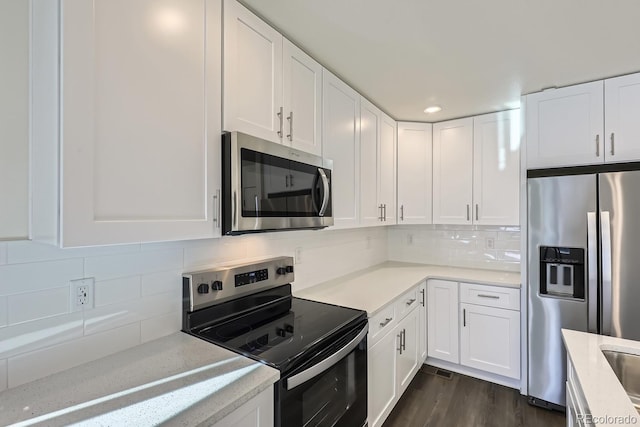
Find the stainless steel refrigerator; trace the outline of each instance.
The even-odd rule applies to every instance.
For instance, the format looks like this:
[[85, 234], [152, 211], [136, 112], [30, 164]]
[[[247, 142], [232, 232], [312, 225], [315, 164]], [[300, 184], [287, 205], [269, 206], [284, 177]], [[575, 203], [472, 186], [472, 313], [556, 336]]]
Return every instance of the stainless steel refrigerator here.
[[[531, 403], [550, 407], [565, 406], [566, 357], [560, 330], [564, 328], [640, 340], [640, 171], [604, 172], [574, 175], [580, 168], [567, 170], [565, 176], [536, 176], [536, 171], [529, 171], [528, 186], [528, 390]], [[598, 168], [586, 168], [593, 172]]]

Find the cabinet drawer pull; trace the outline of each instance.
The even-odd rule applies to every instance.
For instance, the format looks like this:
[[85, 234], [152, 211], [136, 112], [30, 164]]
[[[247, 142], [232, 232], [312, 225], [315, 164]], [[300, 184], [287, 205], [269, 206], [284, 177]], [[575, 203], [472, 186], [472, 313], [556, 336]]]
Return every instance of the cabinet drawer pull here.
[[416, 300], [417, 299], [413, 298], [406, 302], [406, 305], [409, 306], [413, 304]]
[[388, 324], [394, 319], [392, 318], [386, 318], [384, 322], [380, 322], [380, 326], [381, 328], [386, 326]]
[[500, 297], [498, 296], [492, 295], [478, 294], [476, 295], [480, 298], [498, 299], [500, 299]]

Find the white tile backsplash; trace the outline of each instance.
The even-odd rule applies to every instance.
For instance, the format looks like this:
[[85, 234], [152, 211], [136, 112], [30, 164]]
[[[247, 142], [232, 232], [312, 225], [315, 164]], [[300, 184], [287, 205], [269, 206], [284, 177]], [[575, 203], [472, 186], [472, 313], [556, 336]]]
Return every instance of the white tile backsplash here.
[[95, 307], [97, 307], [120, 302], [125, 302], [137, 299], [141, 296], [141, 276], [131, 276], [133, 277], [128, 277], [102, 281], [97, 281], [94, 286], [95, 292]]
[[[519, 229], [511, 227], [399, 226], [340, 230], [300, 231], [237, 236], [203, 240], [76, 249], [63, 249], [32, 242], [0, 243], [0, 391], [3, 385], [13, 387], [177, 331], [181, 329], [182, 273], [199, 267], [260, 257], [285, 255], [294, 256], [296, 248], [301, 248], [301, 257], [296, 264], [294, 288], [300, 289], [383, 262], [388, 259], [495, 269], [514, 270], [518, 269], [519, 245]], [[95, 277], [95, 307], [69, 313], [69, 281], [86, 277]], [[485, 250], [485, 237], [495, 238], [495, 249]], [[408, 246], [407, 237], [410, 233], [414, 242]]]
[[34, 263], [8, 264], [0, 267], [0, 295], [4, 295], [49, 289], [59, 287], [67, 284], [71, 280], [83, 278], [83, 258], [75, 258], [62, 260]]
[[8, 388], [8, 384], [7, 360], [0, 360], [0, 392]]
[[140, 343], [140, 323], [138, 322], [97, 334], [80, 338], [72, 341], [19, 355], [8, 359], [8, 387], [14, 387], [79, 365], [132, 347]]
[[8, 295], [8, 324], [14, 324], [49, 317], [66, 313], [70, 311], [70, 291], [68, 286], [38, 291], [12, 295]]
[[142, 343], [168, 335], [175, 332], [176, 330], [180, 330], [182, 326], [182, 314], [180, 310], [167, 314], [146, 319], [141, 322], [141, 341]]
[[[388, 257], [392, 260], [464, 267], [511, 271], [520, 271], [520, 233], [518, 227], [447, 225], [423, 225], [407, 226], [403, 225], [388, 228]], [[493, 239], [493, 247], [489, 247], [487, 239]]]

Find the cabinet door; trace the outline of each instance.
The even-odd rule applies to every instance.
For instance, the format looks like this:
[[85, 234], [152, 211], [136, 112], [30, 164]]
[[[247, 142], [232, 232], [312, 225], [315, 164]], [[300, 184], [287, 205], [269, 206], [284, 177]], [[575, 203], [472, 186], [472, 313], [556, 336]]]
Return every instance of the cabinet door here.
[[272, 386], [268, 388], [255, 397], [248, 401], [218, 422], [214, 424], [214, 427], [273, 427], [274, 423], [274, 394]]
[[471, 214], [473, 167], [473, 118], [460, 119], [433, 124], [433, 224], [472, 224], [472, 218]]
[[0, 224], [0, 240], [11, 239], [27, 239], [29, 235], [29, 72], [29, 2], [22, 0], [5, 0], [0, 3], [0, 149]]
[[282, 100], [282, 50], [283, 38], [279, 33], [235, 0], [225, 0], [224, 5], [224, 124], [224, 131], [240, 131], [257, 137], [276, 142], [282, 142], [285, 117]]
[[427, 335], [428, 339], [428, 356], [454, 363], [459, 363], [458, 340], [459, 335], [458, 326], [458, 283], [439, 280], [429, 280], [427, 283], [428, 318], [427, 323], [428, 327], [428, 331]]
[[283, 86], [285, 123], [284, 124], [284, 139], [293, 147], [320, 156], [322, 155], [321, 136], [322, 88], [322, 66], [312, 58], [288, 40], [283, 38]]
[[508, 111], [473, 117], [474, 136], [473, 141], [473, 157], [474, 161], [473, 174], [473, 223], [480, 225], [519, 225], [520, 141], [520, 115], [519, 110]]
[[399, 339], [394, 331], [392, 331], [384, 337], [368, 350], [368, 420], [371, 427], [376, 427], [381, 426], [393, 408], [397, 400], [398, 396], [396, 389], [396, 358], [398, 353]]
[[395, 121], [384, 113], [381, 114], [380, 136], [378, 150], [378, 203], [383, 205], [383, 218], [384, 225], [391, 225], [396, 224], [396, 163], [397, 141], [397, 125]]
[[638, 118], [640, 114], [640, 73], [605, 80], [605, 138], [604, 145], [606, 149], [604, 155], [606, 162], [640, 161], [640, 122]]
[[420, 304], [418, 307], [419, 314], [418, 335], [419, 350], [418, 353], [418, 360], [420, 365], [423, 364], [426, 359], [427, 355], [427, 311], [426, 304], [427, 300], [426, 289], [426, 282], [423, 282], [419, 288], [418, 298], [420, 298]]
[[370, 225], [379, 225], [382, 220], [382, 211], [381, 204], [378, 199], [378, 185], [379, 165], [377, 156], [380, 139], [381, 111], [367, 100], [361, 97], [360, 123], [360, 224], [365, 226]]
[[520, 379], [520, 312], [462, 303], [460, 307], [462, 322], [460, 341], [460, 364], [511, 378]]
[[334, 221], [335, 227], [356, 227], [359, 221], [360, 141], [360, 95], [351, 88], [328, 71], [323, 69], [323, 158], [333, 160], [332, 181], [332, 197]]
[[424, 123], [398, 123], [397, 199], [398, 203], [398, 224], [432, 224], [432, 125]]
[[62, 227], [61, 246], [79, 246], [212, 237], [220, 234], [214, 225], [214, 217], [218, 214], [214, 197], [219, 187], [221, 56], [221, 4], [219, 0], [171, 0], [160, 3], [153, 0], [94, 0], [62, 0], [62, 51], [61, 76], [62, 118]]
[[398, 354], [396, 367], [397, 371], [397, 380], [398, 384], [397, 389], [399, 396], [403, 394], [420, 366], [419, 359], [419, 346], [418, 333], [419, 309], [414, 309], [399, 323], [396, 330], [401, 336], [401, 350]]
[[526, 117], [527, 169], [603, 163], [604, 159], [603, 96], [603, 81], [594, 82], [531, 94], [526, 97]]

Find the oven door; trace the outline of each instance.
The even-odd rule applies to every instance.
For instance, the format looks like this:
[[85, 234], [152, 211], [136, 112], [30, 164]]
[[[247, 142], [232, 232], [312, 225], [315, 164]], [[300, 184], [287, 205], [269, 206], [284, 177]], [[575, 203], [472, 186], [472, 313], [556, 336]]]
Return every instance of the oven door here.
[[223, 139], [223, 157], [230, 156], [228, 173], [223, 169], [223, 204], [227, 204], [227, 209], [223, 209], [224, 234], [230, 234], [274, 230], [309, 228], [321, 228], [333, 225], [331, 193], [331, 162], [316, 156], [278, 144], [258, 139], [242, 133], [232, 132]]
[[276, 427], [361, 427], [367, 424], [367, 343], [366, 336], [368, 328], [366, 324], [356, 328], [327, 348], [317, 353], [309, 362], [282, 378], [276, 386], [275, 421]]

